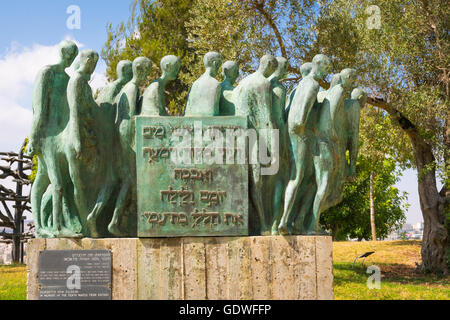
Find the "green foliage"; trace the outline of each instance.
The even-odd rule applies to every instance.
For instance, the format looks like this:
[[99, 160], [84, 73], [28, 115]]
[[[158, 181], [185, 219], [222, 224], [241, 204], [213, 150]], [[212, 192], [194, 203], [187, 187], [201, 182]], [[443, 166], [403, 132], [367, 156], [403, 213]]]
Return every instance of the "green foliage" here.
[[376, 173], [374, 181], [375, 207], [375, 223], [377, 230], [377, 237], [384, 238], [388, 235], [390, 231], [399, 229], [406, 220], [404, 211], [407, 209], [407, 193], [400, 193], [398, 189], [393, 186], [399, 180], [400, 172], [396, 169], [395, 162], [390, 159], [386, 159], [382, 161], [375, 167], [373, 162], [360, 154], [357, 164], [357, 175], [355, 179], [352, 183], [347, 183], [344, 190], [344, 199], [340, 204], [328, 210], [321, 215], [321, 224], [325, 229], [332, 230], [335, 240], [344, 240], [348, 238], [371, 240], [371, 235], [369, 197], [369, 185], [370, 175], [373, 170]]
[[111, 81], [117, 77], [116, 68], [119, 61], [127, 59], [132, 61], [139, 56], [148, 57], [154, 65], [145, 86], [160, 76], [160, 61], [163, 56], [171, 54], [176, 55], [183, 61], [179, 79], [168, 84], [166, 88], [168, 95], [167, 103], [171, 114], [176, 115], [183, 110], [187, 93], [189, 87], [184, 78], [191, 73], [189, 67], [191, 60], [188, 45], [185, 23], [189, 19], [193, 1], [187, 0], [158, 0], [154, 1], [142, 0], [134, 0], [131, 17], [127, 23], [123, 22], [116, 27], [108, 25], [108, 38], [102, 51], [102, 57], [108, 65], [107, 76]]
[[[37, 172], [38, 168], [38, 158], [35, 154], [32, 159], [32, 171], [30, 175], [28, 177], [29, 180], [33, 183], [36, 177]], [[29, 141], [28, 136], [25, 140], [25, 143], [22, 150], [24, 153], [26, 149]]]
[[[234, 60], [239, 63], [242, 71], [241, 78], [255, 70], [259, 57], [266, 53], [285, 56], [290, 62], [289, 74], [283, 83], [290, 89], [300, 80], [300, 66], [318, 53], [324, 53], [332, 58], [332, 73], [336, 73], [347, 67], [354, 67], [358, 72], [358, 85], [366, 90], [370, 96], [382, 99], [388, 103], [391, 110], [399, 110], [417, 129], [424, 141], [432, 145], [439, 176], [445, 185], [450, 186], [449, 174], [450, 166], [449, 147], [450, 137], [445, 138], [445, 130], [448, 126], [450, 108], [448, 103], [449, 87], [450, 43], [448, 39], [450, 8], [445, 0], [416, 1], [410, 0], [380, 0], [375, 3], [369, 0], [199, 0], [135, 0], [130, 21], [113, 28], [110, 24], [107, 42], [102, 55], [109, 66], [108, 77], [113, 80], [118, 61], [144, 55], [150, 58], [155, 66], [148, 82], [159, 77], [158, 65], [160, 58], [168, 53], [181, 56], [183, 65], [179, 79], [168, 87], [166, 100], [171, 114], [178, 115], [183, 112], [189, 87], [203, 71], [202, 55], [211, 50], [219, 51], [225, 60]], [[360, 137], [361, 141], [361, 154], [374, 163], [384, 163], [387, 156], [402, 167], [416, 167], [407, 129], [403, 131], [391, 118], [386, 110], [367, 105], [362, 111]], [[374, 15], [365, 11], [372, 5], [376, 5], [380, 10], [380, 28], [371, 28], [367, 23]], [[409, 124], [402, 123], [405, 129]], [[395, 192], [388, 193], [395, 197]]]
[[[338, 0], [334, 1], [284, 0], [134, 0], [132, 13], [129, 21], [114, 28], [110, 25], [106, 44], [102, 54], [108, 65], [108, 78], [114, 79], [117, 62], [122, 59], [133, 59], [140, 55], [149, 57], [155, 66], [148, 81], [155, 79], [159, 76], [158, 62], [165, 54], [176, 54], [181, 57], [183, 66], [178, 81], [168, 85], [166, 102], [172, 114], [179, 114], [183, 111], [189, 87], [203, 71], [202, 57], [207, 51], [214, 50], [219, 51], [225, 60], [236, 60], [242, 69], [242, 77], [255, 70], [259, 57], [266, 53], [285, 56], [290, 62], [289, 73], [285, 83], [291, 89], [300, 79], [300, 66], [319, 52], [332, 56], [332, 72], [336, 73], [347, 67], [353, 67], [359, 71], [358, 83], [373, 96], [383, 98], [396, 109], [400, 111], [419, 128], [421, 135], [434, 146], [435, 155], [444, 180], [448, 179], [443, 160], [445, 151], [443, 135], [448, 112], [448, 71], [449, 59], [448, 25], [449, 7], [445, 0], [420, 1], [382, 0], [375, 3], [380, 9], [381, 24], [379, 29], [370, 29], [366, 23], [371, 17], [365, 10], [374, 3], [368, 0]], [[387, 112], [369, 106], [363, 111], [361, 139], [366, 141], [364, 153], [377, 154], [388, 154], [403, 166], [414, 166], [411, 147], [404, 131], [391, 121]]]
[[[303, 60], [312, 58], [314, 33], [311, 28], [314, 22], [317, 5], [312, 1], [300, 1], [294, 0], [268, 1], [261, 7], [258, 1], [213, 0], [133, 0], [131, 16], [128, 22], [123, 22], [117, 26], [108, 25], [108, 38], [102, 51], [102, 57], [108, 65], [107, 75], [110, 80], [116, 79], [116, 66], [119, 61], [125, 59], [132, 60], [139, 56], [145, 56], [152, 60], [154, 67], [146, 85], [160, 75], [159, 64], [161, 58], [168, 54], [175, 54], [182, 59], [182, 68], [178, 80], [167, 86], [167, 107], [172, 115], [178, 115], [183, 112], [189, 87], [204, 71], [203, 56], [206, 52], [213, 50], [221, 53], [224, 60], [233, 60], [239, 63], [242, 71], [242, 77], [255, 70], [260, 57], [266, 53], [284, 55], [290, 59], [291, 78], [298, 80], [300, 75], [299, 69]], [[271, 25], [277, 27], [280, 38], [276, 37]], [[292, 87], [296, 82], [288, 81], [287, 86]]]
[[[423, 1], [383, 0], [375, 2], [367, 0], [338, 0], [334, 1], [321, 1], [321, 13], [317, 21], [318, 33], [317, 46], [333, 57], [333, 69], [336, 71], [353, 64], [360, 74], [359, 82], [373, 96], [381, 98], [388, 102], [391, 107], [398, 110], [418, 128], [420, 135], [425, 141], [434, 146], [434, 154], [442, 172], [443, 168], [445, 147], [444, 132], [449, 109], [448, 99], [449, 91], [448, 67], [450, 63], [448, 32], [448, 26], [450, 11], [447, 1], [441, 0]], [[361, 130], [363, 137], [379, 139], [381, 143], [369, 145], [371, 150], [379, 150], [385, 146], [390, 146], [389, 154], [402, 164], [411, 164], [412, 154], [406, 135], [391, 125], [385, 126], [386, 113], [382, 112], [376, 116], [364, 117], [364, 121], [370, 119], [375, 120]], [[380, 28], [372, 28], [367, 24], [373, 12], [369, 15], [365, 10], [371, 5], [376, 5], [380, 10]], [[402, 142], [385, 144], [387, 135]], [[383, 124], [382, 130], [376, 129], [377, 119], [381, 119]]]

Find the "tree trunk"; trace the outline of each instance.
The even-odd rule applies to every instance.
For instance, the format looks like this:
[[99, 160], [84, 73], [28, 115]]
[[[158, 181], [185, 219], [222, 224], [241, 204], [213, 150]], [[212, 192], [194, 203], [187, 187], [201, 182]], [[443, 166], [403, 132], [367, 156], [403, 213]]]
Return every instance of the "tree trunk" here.
[[[421, 209], [424, 220], [424, 231], [421, 251], [422, 259], [422, 263], [420, 267], [423, 272], [443, 273], [447, 275], [448, 271], [446, 261], [446, 251], [448, 243], [448, 235], [447, 230], [444, 225], [445, 218], [444, 209], [448, 205], [449, 199], [449, 192], [446, 186], [438, 193], [436, 182], [435, 158], [433, 154], [432, 146], [425, 141], [420, 135], [416, 126], [408, 119], [397, 110], [389, 105], [384, 100], [375, 98], [369, 98], [368, 103], [387, 111], [390, 115], [398, 124], [410, 138], [418, 173], [418, 189]], [[447, 126], [445, 145], [448, 147], [450, 130]], [[447, 150], [444, 157], [448, 156]], [[448, 118], [446, 124], [448, 127]]]
[[417, 134], [410, 132], [409, 136], [413, 147], [414, 156], [417, 167], [418, 175], [418, 189], [421, 209], [424, 220], [424, 231], [421, 251], [422, 257], [422, 263], [421, 268], [423, 272], [442, 273], [447, 273], [446, 254], [446, 249], [448, 237], [447, 231], [444, 225], [445, 217], [444, 212], [445, 200], [438, 191], [436, 184], [435, 159], [432, 151], [432, 147], [428, 144]]
[[371, 225], [372, 241], [377, 241], [376, 233], [375, 216], [374, 194], [374, 175], [373, 170], [370, 174], [370, 195], [369, 193], [370, 199], [370, 219]]
[[337, 241], [337, 236], [338, 230], [339, 228], [337, 224], [334, 224], [332, 228], [332, 241]]

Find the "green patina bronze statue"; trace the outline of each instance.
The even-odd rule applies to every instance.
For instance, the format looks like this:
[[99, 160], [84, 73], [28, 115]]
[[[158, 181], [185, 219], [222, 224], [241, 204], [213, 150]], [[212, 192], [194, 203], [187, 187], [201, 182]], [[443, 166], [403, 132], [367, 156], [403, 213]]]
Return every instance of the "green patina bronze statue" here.
[[319, 224], [320, 214], [330, 207], [327, 199], [331, 193], [337, 191], [332, 188], [333, 183], [336, 178], [339, 165], [339, 153], [338, 145], [339, 137], [336, 128], [336, 123], [337, 115], [343, 111], [344, 102], [352, 87], [356, 76], [354, 70], [350, 69], [346, 69], [341, 72], [341, 82], [333, 87], [328, 91], [319, 111], [318, 115], [317, 132], [317, 141], [316, 152], [313, 157], [317, 189], [313, 205], [313, 211], [306, 228], [307, 234], [318, 234], [323, 233], [320, 229]]
[[96, 102], [100, 105], [106, 103], [113, 104], [116, 97], [124, 86], [132, 79], [133, 75], [132, 66], [132, 62], [128, 60], [123, 60], [118, 63], [117, 68], [117, 73], [118, 79], [112, 82], [105, 87], [99, 92]]
[[[135, 124], [134, 117], [138, 115], [140, 94], [140, 87], [147, 77], [151, 70], [152, 64], [148, 58], [142, 57], [138, 57], [133, 62], [133, 77], [131, 81], [125, 85], [116, 98], [117, 110], [118, 108], [116, 123], [119, 133], [119, 137], [118, 150], [120, 167], [119, 172], [120, 190], [117, 198], [112, 220], [107, 228], [112, 235], [119, 236], [125, 236], [137, 233], [136, 220], [136, 165]], [[126, 228], [119, 228], [121, 221]]]
[[70, 177], [73, 187], [73, 194], [80, 218], [85, 222], [89, 213], [89, 197], [86, 195], [91, 191], [88, 184], [86, 184], [87, 170], [96, 173], [103, 169], [97, 159], [102, 158], [99, 149], [101, 144], [98, 140], [97, 130], [98, 128], [95, 122], [95, 113], [98, 106], [93, 97], [92, 90], [88, 82], [95, 69], [99, 56], [97, 53], [91, 50], [86, 50], [81, 52], [79, 57], [76, 63], [74, 76], [70, 79], [67, 90], [68, 101], [70, 112], [70, 120], [64, 132], [65, 146], [65, 157], [69, 171]]
[[96, 101], [100, 108], [95, 108], [95, 115], [97, 126], [101, 130], [97, 130], [100, 143], [100, 151], [102, 156], [97, 160], [102, 162], [104, 167], [102, 171], [103, 183], [96, 199], [95, 204], [87, 219], [87, 231], [90, 236], [95, 237], [99, 237], [109, 235], [105, 227], [111, 217], [105, 211], [112, 206], [112, 202], [113, 196], [117, 195], [117, 187], [119, 183], [118, 174], [120, 168], [119, 163], [119, 155], [111, 150], [117, 150], [117, 144], [119, 137], [115, 124], [115, 120], [117, 117], [117, 106], [114, 102], [122, 89], [133, 77], [132, 62], [127, 60], [123, 60], [118, 63], [117, 68], [118, 79], [112, 82], [101, 90]]
[[232, 100], [232, 93], [235, 88], [234, 84], [239, 75], [239, 67], [237, 63], [233, 61], [228, 61], [223, 64], [222, 69], [222, 74], [225, 80], [221, 84], [221, 94], [219, 106], [221, 116], [231, 116], [235, 115], [235, 106]]
[[[161, 189], [160, 199], [174, 205], [178, 196], [181, 202], [197, 207], [192, 213], [178, 212], [144, 212], [142, 217], [137, 215], [137, 151], [141, 166], [151, 166], [155, 161], [170, 160], [174, 133], [177, 129], [166, 123], [180, 123], [188, 134], [195, 128], [194, 121], [204, 120], [211, 134], [237, 127], [249, 129], [240, 133], [248, 138], [248, 195], [226, 202], [244, 209], [250, 235], [322, 234], [319, 225], [320, 213], [342, 201], [343, 184], [355, 174], [358, 145], [360, 111], [368, 97], [362, 89], [353, 89], [357, 73], [352, 69], [345, 69], [333, 76], [330, 88], [321, 92], [319, 83], [328, 73], [331, 59], [321, 54], [301, 66], [302, 79], [286, 100], [286, 89], [282, 82], [288, 68], [288, 62], [284, 57], [263, 56], [257, 71], [246, 77], [234, 88], [239, 72], [238, 64], [229, 60], [222, 65], [223, 83], [215, 79], [222, 64], [222, 56], [214, 51], [204, 56], [205, 72], [190, 88], [183, 121], [160, 122], [161, 116], [169, 117], [165, 105], [165, 89], [168, 82], [177, 79], [181, 66], [180, 58], [170, 55], [161, 60], [161, 77], [151, 83], [141, 96], [140, 89], [150, 73], [152, 62], [142, 56], [132, 61], [121, 61], [117, 66], [117, 79], [103, 88], [95, 101], [89, 82], [100, 56], [92, 50], [84, 50], [78, 56], [78, 48], [73, 42], [63, 41], [59, 46], [60, 60], [57, 64], [44, 67], [36, 78], [33, 97], [33, 120], [27, 153], [39, 156], [38, 172], [31, 191], [32, 210], [38, 237], [132, 237], [137, 235], [138, 219], [145, 218], [139, 230], [141, 235], [164, 234], [147, 228], [168, 223], [174, 224], [194, 218], [193, 229], [203, 215], [221, 215], [211, 209], [228, 194], [214, 184], [214, 176], [208, 176], [208, 167], [223, 175], [218, 180], [247, 171], [247, 166], [226, 173], [227, 167], [201, 165], [197, 168], [180, 167], [172, 163], [165, 169], [180, 186], [178, 191], [171, 186], [158, 186], [162, 180], [156, 176], [140, 177], [142, 185]], [[237, 213], [225, 213], [224, 228], [231, 234], [238, 234], [245, 231]], [[188, 181], [195, 186], [196, 178], [218, 190], [200, 190], [199, 203], [194, 202], [196, 195], [186, 188]], [[69, 78], [65, 71], [74, 61], [77, 56], [73, 76]], [[138, 115], [141, 122], [137, 133], [135, 119]], [[201, 213], [198, 204], [208, 203]], [[138, 151], [136, 144], [137, 134], [140, 142]], [[247, 191], [247, 178], [242, 188]], [[169, 228], [172, 236], [177, 232]]]
[[[76, 232], [65, 232], [69, 235], [76, 235], [82, 230], [76, 214], [71, 215], [75, 210], [73, 198], [67, 185], [66, 177], [63, 171], [64, 166], [61, 160], [63, 151], [61, 147], [63, 132], [69, 121], [70, 113], [67, 98], [67, 88], [69, 81], [69, 76], [65, 71], [74, 61], [78, 53], [77, 45], [70, 41], [64, 41], [59, 44], [60, 60], [57, 64], [44, 67], [39, 73], [35, 81], [33, 96], [33, 119], [27, 153], [31, 155], [37, 154], [39, 164], [37, 174], [32, 189], [31, 196], [32, 210], [38, 236], [45, 237], [58, 237], [63, 233], [64, 222], [68, 225], [72, 224]], [[50, 211], [45, 209], [45, 204], [51, 201], [50, 210], [53, 214], [45, 214]], [[61, 221], [62, 211], [66, 212], [67, 221]], [[63, 198], [65, 203], [63, 207]]]
[[[267, 130], [276, 129], [272, 117], [272, 102], [273, 94], [272, 87], [269, 77], [274, 73], [278, 66], [276, 58], [270, 55], [266, 55], [261, 58], [259, 67], [257, 71], [242, 80], [233, 92], [233, 98], [236, 108], [236, 116], [248, 116], [248, 128], [256, 131], [259, 136], [259, 146], [256, 145], [256, 141], [250, 141], [249, 154], [249, 190], [252, 207], [249, 217], [250, 219], [250, 228], [254, 229], [250, 232], [261, 234], [267, 234], [271, 232], [270, 228], [271, 214], [267, 214], [273, 209], [264, 205], [264, 200], [265, 196], [263, 192], [270, 180], [261, 173], [262, 169], [261, 157], [257, 156], [263, 154], [265, 155], [270, 154], [271, 146], [271, 141], [264, 135], [262, 130]], [[278, 145], [278, 141], [273, 143]]]
[[190, 90], [185, 111], [185, 116], [215, 116], [219, 115], [219, 107], [221, 91], [221, 86], [219, 81], [215, 79], [222, 64], [222, 58], [220, 54], [216, 52], [208, 52], [204, 57], [204, 63], [206, 70], [204, 74], [197, 80], [193, 84]]
[[286, 74], [288, 66], [288, 60], [282, 57], [277, 57], [278, 67], [274, 73], [270, 77], [272, 88], [272, 117], [275, 129], [279, 130], [279, 155], [277, 159], [280, 162], [278, 166], [279, 170], [277, 174], [268, 177], [270, 181], [268, 184], [269, 187], [268, 194], [273, 197], [267, 197], [268, 203], [266, 206], [272, 211], [271, 231], [272, 235], [277, 235], [280, 221], [284, 208], [284, 195], [286, 186], [289, 180], [291, 155], [290, 142], [288, 132], [288, 128], [285, 117], [286, 93], [286, 89], [280, 80], [284, 78]]
[[289, 108], [288, 121], [289, 134], [291, 142], [292, 152], [292, 156], [290, 180], [286, 188], [285, 196], [284, 211], [279, 227], [280, 234], [288, 234], [292, 233], [291, 216], [296, 214], [293, 210], [296, 199], [299, 196], [298, 191], [303, 180], [308, 158], [312, 156], [309, 145], [312, 141], [308, 137], [306, 130], [307, 122], [310, 116], [312, 107], [316, 101], [320, 86], [318, 82], [328, 73], [328, 69], [330, 65], [330, 59], [324, 55], [320, 54], [314, 57], [310, 73], [302, 79], [296, 89]]
[[152, 82], [143, 94], [143, 98], [141, 115], [148, 116], [167, 116], [169, 115], [166, 110], [165, 105], [164, 91], [167, 83], [177, 78], [181, 66], [181, 62], [178, 57], [171, 55], [164, 57], [161, 61], [162, 76], [158, 79]]
[[[305, 166], [304, 178], [299, 189], [299, 197], [294, 204], [293, 210], [296, 214], [295, 221], [290, 220], [288, 224], [293, 224], [293, 234], [320, 234], [321, 232], [317, 227], [317, 219], [314, 215], [314, 203], [317, 198], [317, 188], [319, 179], [317, 177], [323, 169], [313, 163], [320, 155], [318, 147], [321, 141], [318, 128], [319, 123], [328, 124], [330, 129], [334, 128], [336, 135], [334, 141], [334, 146], [336, 150], [331, 159], [336, 165], [332, 168], [332, 161], [325, 166], [325, 170], [331, 168], [331, 171], [334, 176], [329, 179], [330, 183], [329, 190], [325, 204], [318, 212], [319, 216], [326, 209], [339, 203], [342, 199], [343, 188], [345, 180], [350, 178], [354, 173], [358, 148], [359, 120], [361, 107], [365, 104], [365, 93], [360, 89], [355, 89], [352, 94], [352, 98], [346, 99], [344, 104], [345, 108], [340, 108], [335, 114], [334, 121], [328, 120], [322, 117], [329, 115], [323, 105], [324, 101], [335, 86], [342, 83], [342, 77], [340, 73], [332, 77], [331, 85], [329, 90], [319, 92], [306, 126], [306, 134], [310, 142], [308, 152], [312, 155], [316, 154], [316, 158], [312, 157], [308, 157]], [[345, 78], [354, 77], [354, 71], [351, 69], [347, 69], [342, 72]], [[346, 154], [347, 149], [351, 153], [350, 162], [347, 162]], [[349, 88], [343, 96], [348, 96]], [[353, 82], [351, 78], [349, 82]]]

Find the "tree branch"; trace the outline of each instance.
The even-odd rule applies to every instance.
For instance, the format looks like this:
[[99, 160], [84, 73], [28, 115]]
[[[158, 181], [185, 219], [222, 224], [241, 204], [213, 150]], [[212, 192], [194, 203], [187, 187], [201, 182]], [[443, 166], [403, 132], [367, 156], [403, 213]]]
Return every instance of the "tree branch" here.
[[[265, 2], [263, 1], [252, 1], [251, 0], [250, 5], [252, 7], [263, 16], [269, 26], [270, 26], [274, 33], [280, 48], [281, 53], [284, 58], [288, 59], [288, 56], [285, 44], [284, 43], [283, 38], [275, 22], [271, 16], [264, 8]], [[299, 69], [292, 66], [288, 66], [288, 71], [294, 73], [299, 74], [300, 76], [300, 71]]]

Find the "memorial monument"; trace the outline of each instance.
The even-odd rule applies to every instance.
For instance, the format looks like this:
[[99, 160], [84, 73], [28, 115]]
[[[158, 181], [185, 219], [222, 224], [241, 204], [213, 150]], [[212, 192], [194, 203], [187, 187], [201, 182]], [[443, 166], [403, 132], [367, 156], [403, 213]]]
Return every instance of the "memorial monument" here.
[[[222, 56], [215, 51], [204, 55], [205, 72], [191, 85], [184, 117], [172, 117], [166, 112], [165, 85], [178, 77], [181, 65], [179, 57], [168, 55], [161, 60], [161, 77], [140, 92], [153, 64], [148, 58], [139, 57], [132, 61], [121, 61], [117, 67], [118, 78], [102, 89], [95, 101], [88, 82], [100, 56], [93, 50], [79, 52], [74, 42], [64, 41], [60, 44], [60, 62], [43, 68], [34, 83], [33, 120], [27, 152], [39, 158], [37, 178], [32, 188], [32, 208], [38, 236], [28, 246], [29, 275], [28, 282], [28, 299], [109, 299], [333, 299], [331, 241], [319, 227], [320, 213], [341, 201], [344, 182], [354, 174], [357, 156], [360, 112], [367, 95], [355, 86], [356, 70], [346, 68], [334, 76], [330, 90], [320, 91], [319, 82], [329, 73], [330, 59], [321, 53], [302, 66], [302, 79], [288, 97], [283, 82], [289, 63], [284, 57], [263, 56], [256, 71], [234, 86], [240, 70], [235, 62], [227, 61], [222, 67]], [[81, 282], [69, 284], [51, 278], [55, 272], [60, 275], [81, 273]], [[75, 60], [75, 74], [70, 78], [65, 71]], [[221, 67], [224, 80], [221, 84], [216, 78]], [[90, 269], [96, 278], [83, 278]]]

